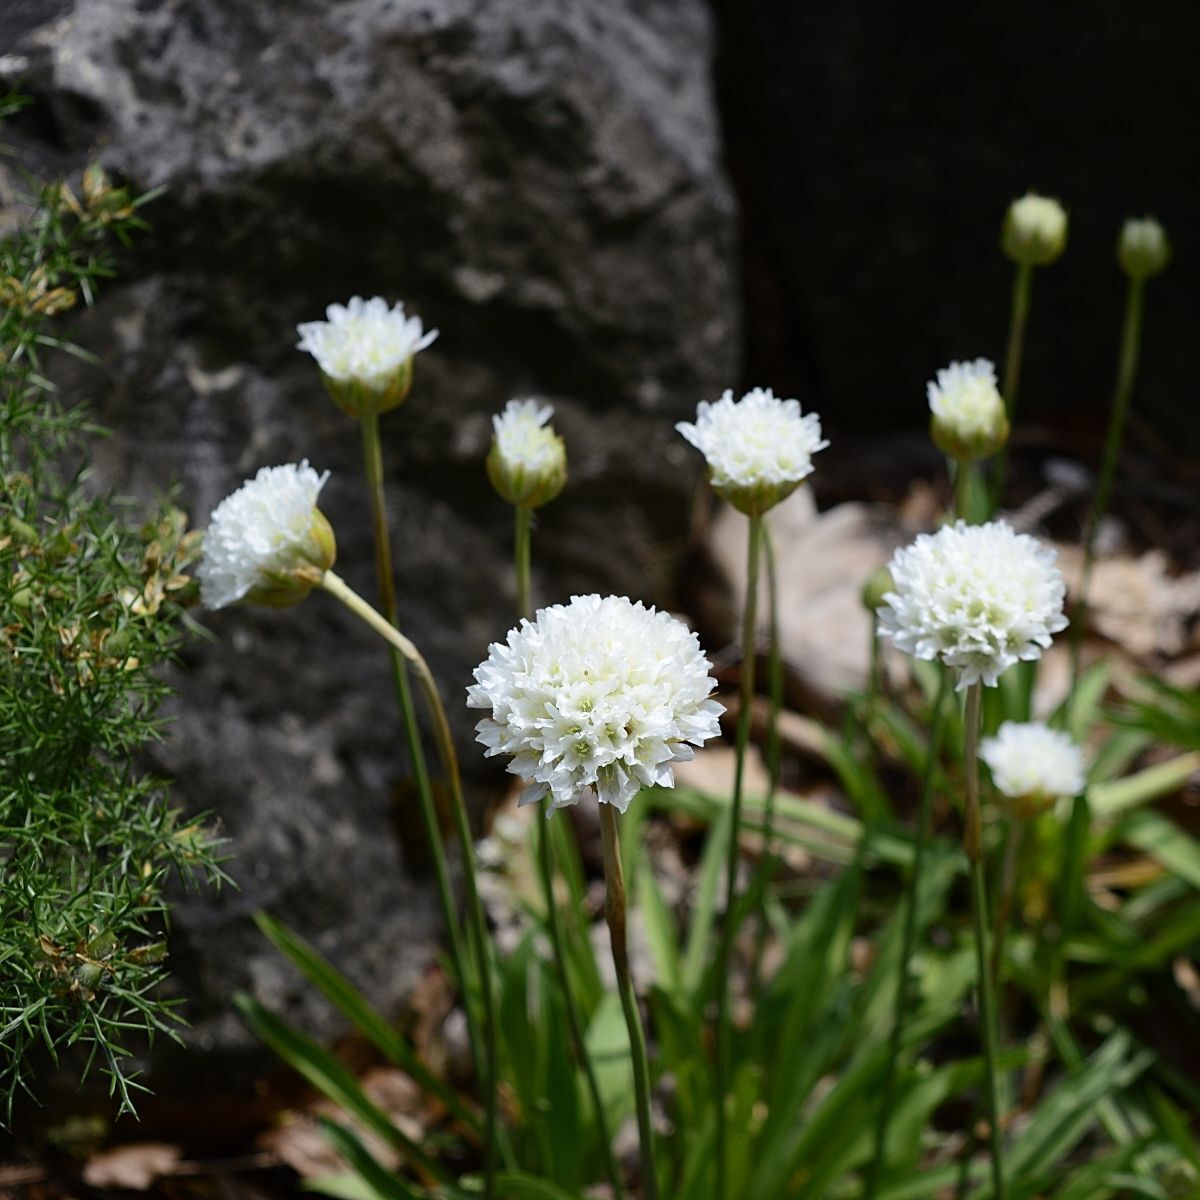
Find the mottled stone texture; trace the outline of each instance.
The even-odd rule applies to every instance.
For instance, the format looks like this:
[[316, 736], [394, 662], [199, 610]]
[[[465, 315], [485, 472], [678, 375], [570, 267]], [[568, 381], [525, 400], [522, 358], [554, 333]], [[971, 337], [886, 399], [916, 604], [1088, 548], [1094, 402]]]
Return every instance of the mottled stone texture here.
[[[198, 524], [223, 495], [259, 466], [307, 457], [334, 472], [323, 505], [339, 535], [343, 575], [371, 594], [373, 571], [357, 429], [325, 398], [310, 360], [294, 350], [294, 324], [355, 293], [403, 299], [442, 335], [420, 358], [412, 399], [383, 420], [403, 624], [434, 662], [479, 799], [498, 779], [482, 770], [462, 700], [470, 669], [511, 622], [510, 515], [484, 481], [489, 415], [516, 393], [555, 400], [572, 462], [568, 490], [539, 520], [535, 589], [546, 602], [588, 589], [661, 599], [686, 518], [691, 471], [663, 470], [687, 458], [671, 424], [735, 377], [738, 340], [732, 203], [720, 162], [710, 74], [711, 24], [703, 0], [347, 0], [260, 4], [237, 0], [79, 0], [73, 3], [14, 3], [0, 22], [6, 70], [22, 78], [39, 103], [9, 134], [28, 157], [52, 170], [75, 170], [92, 153], [139, 188], [167, 188], [147, 213], [155, 227], [75, 334], [103, 358], [104, 368], [76, 379], [117, 435], [97, 448], [101, 478], [122, 490], [144, 495], [173, 483]], [[251, 912], [264, 906], [315, 940], [386, 1009], [395, 1009], [436, 946], [436, 904], [411, 799], [395, 794], [408, 772], [381, 648], [326, 596], [284, 613], [235, 611], [204, 619], [218, 640], [188, 649], [160, 763], [184, 806], [220, 814], [240, 889], [180, 902], [172, 944], [179, 989], [189, 997], [190, 1039], [215, 1054], [188, 1058], [189, 1082], [251, 1044], [227, 1001], [242, 986], [321, 1034], [335, 1025], [251, 926]]]

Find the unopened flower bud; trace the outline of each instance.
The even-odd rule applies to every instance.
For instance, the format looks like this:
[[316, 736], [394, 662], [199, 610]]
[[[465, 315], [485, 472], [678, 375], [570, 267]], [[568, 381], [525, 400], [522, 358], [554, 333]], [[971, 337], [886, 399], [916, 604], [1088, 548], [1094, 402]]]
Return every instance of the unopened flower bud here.
[[861, 594], [861, 599], [864, 606], [868, 611], [873, 613], [883, 606], [888, 593], [894, 591], [894, 578], [886, 565], [882, 565], [873, 572], [864, 585]]
[[437, 339], [436, 329], [425, 333], [419, 317], [406, 317], [402, 303], [390, 308], [380, 296], [367, 301], [355, 296], [346, 305], [330, 304], [326, 311], [328, 320], [303, 323], [297, 328], [301, 338], [296, 348], [310, 352], [317, 362], [329, 394], [348, 415], [358, 418], [369, 412], [382, 413], [402, 404], [412, 387], [414, 355]]
[[305, 462], [262, 469], [213, 511], [203, 544], [203, 557], [197, 571], [203, 604], [212, 610], [242, 601], [280, 608], [300, 603], [319, 583], [336, 560], [336, 543], [331, 526], [315, 504], [329, 472], [319, 475]]
[[565, 443], [547, 424], [554, 412], [552, 406], [533, 400], [510, 400], [501, 414], [493, 417], [494, 437], [486, 462], [488, 476], [496, 491], [506, 500], [516, 506], [531, 509], [541, 507], [557, 497], [565, 485], [567, 474]]
[[1057, 200], [1030, 192], [1010, 204], [1002, 228], [1001, 244], [1004, 252], [1013, 262], [1033, 266], [1045, 266], [1058, 259], [1066, 248], [1068, 228], [1068, 214]]
[[948, 367], [938, 371], [936, 379], [927, 385], [927, 395], [932, 416], [930, 437], [941, 451], [959, 462], [968, 462], [987, 457], [997, 452], [1007, 441], [1009, 426], [1004, 402], [998, 390], [994, 365], [988, 359], [980, 358], [970, 362], [952, 362]]
[[1144, 280], [1158, 274], [1168, 265], [1171, 255], [1171, 247], [1163, 226], [1155, 219], [1148, 217], [1139, 219], [1129, 219], [1124, 223], [1118, 240], [1117, 257], [1122, 270], [1133, 279]]

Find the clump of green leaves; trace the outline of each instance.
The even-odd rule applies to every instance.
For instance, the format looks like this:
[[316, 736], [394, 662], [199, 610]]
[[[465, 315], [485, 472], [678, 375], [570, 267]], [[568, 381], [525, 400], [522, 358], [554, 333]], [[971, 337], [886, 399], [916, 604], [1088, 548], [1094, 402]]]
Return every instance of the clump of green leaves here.
[[[211, 833], [168, 807], [163, 783], [137, 766], [139, 752], [160, 733], [159, 705], [168, 689], [158, 673], [180, 635], [180, 617], [190, 584], [183, 570], [199, 549], [183, 515], [165, 505], [144, 525], [129, 522], [129, 505], [87, 486], [87, 436], [98, 432], [82, 407], [70, 404], [47, 378], [46, 359], [63, 352], [89, 357], [50, 332], [53, 317], [92, 300], [98, 280], [113, 274], [109, 246], [145, 226], [136, 200], [95, 165], [84, 174], [78, 193], [64, 182], [41, 187], [16, 227], [0, 239], [0, 1096], [9, 1112], [18, 1089], [32, 1090], [29, 1055], [39, 1045], [54, 1058], [77, 1045], [84, 1073], [99, 1063], [124, 1111], [131, 1108], [130, 1039], [174, 1029], [174, 1009], [153, 994], [164, 975], [165, 884], [173, 871], [190, 880], [219, 876]], [[22, 106], [18, 97], [0, 98], [0, 118]]]

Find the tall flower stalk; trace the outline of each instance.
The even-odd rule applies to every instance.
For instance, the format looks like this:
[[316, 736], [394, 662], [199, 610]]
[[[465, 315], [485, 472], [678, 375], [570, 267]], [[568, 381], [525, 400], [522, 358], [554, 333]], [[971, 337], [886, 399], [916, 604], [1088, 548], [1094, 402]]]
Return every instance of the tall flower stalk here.
[[1086, 632], [1088, 598], [1095, 556], [1097, 530], [1108, 510], [1113, 482], [1139, 363], [1144, 315], [1144, 296], [1146, 280], [1164, 270], [1172, 253], [1165, 233], [1156, 220], [1147, 219], [1126, 221], [1118, 243], [1118, 261], [1128, 280], [1116, 381], [1105, 441], [1105, 448], [1094, 502], [1088, 519], [1076, 619], [1071, 641], [1073, 682], [1077, 682], [1080, 667], [1082, 638]]
[[812, 455], [827, 446], [817, 414], [802, 415], [798, 400], [776, 398], [770, 389], [755, 388], [735, 402], [731, 391], [726, 391], [717, 403], [700, 402], [695, 422], [679, 422], [675, 428], [705, 456], [710, 484], [719, 495], [749, 519], [747, 573], [741, 644], [742, 654], [741, 699], [737, 731], [735, 777], [726, 865], [726, 887], [724, 921], [716, 955], [717, 1012], [715, 1030], [714, 1110], [716, 1115], [717, 1165], [717, 1196], [722, 1200], [727, 1196], [728, 1152], [725, 1102], [732, 1073], [729, 1018], [729, 965], [736, 934], [736, 881], [740, 846], [743, 774], [753, 706], [756, 647], [756, 598], [764, 514], [793, 492], [813, 470]]
[[[489, 474], [501, 495], [514, 501], [514, 560], [518, 618], [532, 619], [531, 570], [532, 525], [535, 503], [546, 503], [561, 490], [566, 478], [565, 446], [547, 423], [552, 413], [551, 407], [516, 400], [494, 419], [495, 438], [488, 462]], [[572, 1050], [583, 1072], [593, 1108], [607, 1172], [615, 1200], [623, 1200], [624, 1192], [596, 1072], [587, 1048], [583, 1022], [570, 977], [555, 892], [553, 850], [549, 827], [535, 820], [533, 830], [550, 943], [566, 1011]], [[548, 799], [544, 801], [546, 818], [551, 815]]]
[[642, 1193], [645, 1200], [657, 1200], [658, 1190], [651, 1106], [651, 1080], [644, 1032], [628, 959], [627, 940], [627, 899], [622, 866], [616, 810], [610, 805], [600, 805], [603, 865], [606, 889], [605, 910], [618, 989], [629, 1038], [640, 1148]]
[[721, 706], [710, 698], [714, 683], [696, 637], [674, 618], [622, 597], [575, 596], [569, 604], [545, 607], [489, 648], [488, 658], [475, 670], [476, 683], [468, 691], [468, 706], [491, 710], [477, 725], [478, 737], [491, 755], [510, 756], [508, 770], [527, 782], [520, 804], [547, 802], [551, 809], [597, 800], [603, 833], [608, 918], [614, 964], [631, 1045], [645, 1196], [657, 1197], [653, 1135], [650, 1117], [651, 1085], [643, 1032], [626, 949], [626, 902], [615, 815], [626, 810], [642, 786], [673, 786], [673, 763], [692, 758], [692, 748], [718, 733]]
[[[1068, 233], [1068, 214], [1057, 200], [1030, 193], [1012, 202], [1007, 211], [1001, 233], [1001, 248], [1015, 265], [1005, 366], [1001, 389], [1010, 426], [1015, 420], [1035, 268], [1051, 265], [1065, 251]], [[1006, 450], [1002, 447], [996, 459], [990, 507], [995, 509], [1001, 501], [1007, 462]]]
[[[1003, 1166], [999, 1108], [996, 1085], [997, 1035], [994, 983], [988, 949], [987, 899], [977, 761], [982, 687], [997, 685], [1000, 674], [1019, 662], [1034, 662], [1066, 623], [1063, 608], [1065, 588], [1052, 551], [999, 521], [973, 527], [960, 520], [899, 550], [888, 565], [894, 583], [879, 611], [880, 631], [902, 651], [921, 659], [939, 661], [957, 675], [957, 690], [966, 690], [964, 771], [966, 779], [964, 846], [971, 864], [974, 932], [990, 1126], [990, 1146], [995, 1200], [1003, 1200]], [[882, 1148], [886, 1131], [877, 1128], [877, 1146]]]
[[998, 1034], [995, 985], [988, 945], [989, 921], [978, 775], [978, 754], [982, 693], [982, 685], [976, 682], [967, 689], [964, 717], [965, 744], [964, 755], [965, 790], [964, 829], [964, 845], [970, 865], [974, 935], [977, 969], [977, 986], [985, 1059], [985, 1096], [989, 1130], [989, 1149], [994, 1200], [1005, 1200], [1004, 1175], [998, 1087]]
[[[354, 296], [347, 305], [329, 305], [325, 320], [300, 325], [298, 348], [313, 354], [330, 395], [347, 414], [360, 420], [365, 472], [372, 514], [373, 538], [380, 609], [388, 622], [395, 627], [398, 618], [379, 422], [380, 414], [403, 404], [413, 384], [415, 355], [436, 340], [437, 330], [425, 332], [420, 318], [406, 315], [403, 304], [389, 305], [380, 296], [367, 301]], [[402, 716], [424, 828], [428, 838], [453, 967], [463, 990], [464, 1009], [475, 1067], [485, 1098], [487, 1144], [485, 1154], [488, 1195], [492, 1194], [496, 1127], [496, 1079], [495, 1031], [480, 1033], [475, 990], [490, 988], [485, 941], [478, 980], [471, 977], [440, 824], [411, 693], [405, 657], [393, 643], [390, 652], [394, 687]], [[463, 864], [469, 892], [475, 891], [472, 845], [464, 812], [454, 816], [463, 845]]]
[[484, 1009], [483, 1033], [486, 1074], [481, 1083], [485, 1093], [484, 1160], [484, 1195], [490, 1200], [495, 1196], [495, 1177], [498, 1124], [497, 1015], [486, 918], [477, 886], [473, 842], [466, 811], [458, 762], [451, 731], [435, 680], [425, 660], [411, 641], [356, 593], [333, 570], [326, 570], [321, 576], [319, 585], [335, 597], [389, 643], [405, 660], [416, 676], [433, 723], [435, 742], [450, 792], [456, 828], [461, 844], [472, 940]]

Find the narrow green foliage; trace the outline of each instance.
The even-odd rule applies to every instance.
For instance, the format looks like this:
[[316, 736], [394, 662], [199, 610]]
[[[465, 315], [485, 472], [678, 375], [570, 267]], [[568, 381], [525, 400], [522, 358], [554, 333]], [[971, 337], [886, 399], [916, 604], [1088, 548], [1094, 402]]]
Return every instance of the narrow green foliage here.
[[[0, 748], [0, 1102], [9, 1113], [17, 1090], [30, 1087], [30, 1056], [36, 1047], [56, 1060], [72, 1045], [83, 1073], [95, 1060], [108, 1075], [122, 1109], [131, 1109], [134, 1084], [126, 1061], [139, 1039], [172, 1032], [179, 1016], [154, 993], [165, 972], [165, 883], [174, 872], [186, 879], [218, 875], [212, 836], [197, 822], [185, 822], [167, 805], [164, 785], [136, 766], [140, 751], [161, 734], [157, 709], [167, 690], [158, 673], [179, 639], [179, 616], [192, 588], [183, 571], [198, 549], [183, 514], [165, 506], [142, 527], [130, 524], [128, 506], [87, 486], [87, 436], [96, 432], [83, 408], [69, 404], [48, 381], [56, 353], [85, 354], [51, 332], [55, 317], [93, 298], [98, 281], [113, 273], [108, 244], [143, 227], [136, 200], [92, 166], [76, 192], [65, 183], [43, 187], [17, 228], [0, 240]], [[0, 101], [0, 114], [12, 112], [19, 101]]]

